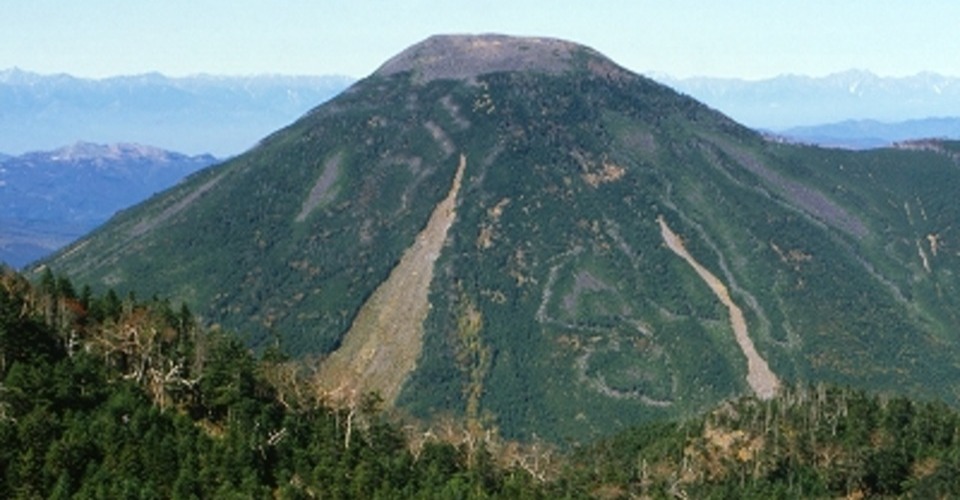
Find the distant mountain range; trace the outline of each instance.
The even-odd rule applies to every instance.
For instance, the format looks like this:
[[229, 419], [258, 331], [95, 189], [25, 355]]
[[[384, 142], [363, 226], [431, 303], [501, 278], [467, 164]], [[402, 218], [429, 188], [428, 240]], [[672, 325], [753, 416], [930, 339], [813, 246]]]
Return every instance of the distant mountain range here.
[[753, 81], [734, 79], [699, 77], [679, 79], [657, 74], [656, 79], [717, 109], [740, 122], [757, 129], [773, 132], [793, 140], [833, 147], [860, 149], [884, 146], [900, 141], [922, 138], [939, 138], [960, 139], [960, 78], [931, 73], [922, 73], [907, 77], [881, 77], [866, 71], [851, 70], [822, 77], [788, 75]]
[[881, 147], [904, 141], [926, 138], [960, 139], [960, 117], [945, 117], [911, 120], [894, 123], [887, 123], [874, 120], [847, 120], [842, 122], [820, 125], [795, 127], [779, 131], [779, 134], [792, 140], [832, 147], [839, 147], [853, 149], [863, 149]]
[[[243, 152], [269, 133], [289, 123], [346, 88], [354, 79], [344, 76], [285, 76], [267, 75], [236, 77], [203, 75], [173, 79], [156, 73], [88, 80], [63, 74], [42, 75], [16, 69], [0, 70], [0, 151], [17, 154], [39, 150], [48, 150], [77, 141], [106, 143], [135, 142], [193, 154], [208, 152], [223, 158]], [[654, 79], [691, 96], [749, 126], [805, 142], [853, 148], [876, 147], [897, 141], [929, 137], [960, 138], [957, 125], [949, 117], [960, 117], [960, 79], [928, 72], [909, 77], [881, 77], [865, 71], [849, 71], [821, 77], [786, 75], [763, 80], [748, 80], [702, 77], [679, 79], [664, 75], [653, 75]]]
[[960, 116], [960, 78], [930, 73], [922, 73], [907, 77], [881, 77], [866, 71], [851, 70], [822, 77], [784, 75], [769, 79], [752, 81], [733, 79], [700, 77], [679, 79], [661, 75], [654, 78], [715, 108], [751, 127], [775, 130], [853, 120], [874, 120], [884, 122], [897, 122], [935, 117]]
[[269, 76], [232, 77], [203, 75], [181, 78], [170, 78], [156, 73], [100, 79], [84, 79], [63, 74], [41, 75], [16, 69], [0, 70], [0, 151], [11, 154], [51, 149], [80, 140], [104, 143], [128, 142], [154, 145], [167, 149], [195, 154], [208, 152], [221, 157], [235, 155], [256, 144], [258, 140], [274, 130], [288, 124], [310, 109], [337, 94], [352, 82], [351, 78], [340, 76]]
[[53, 251], [94, 229], [117, 211], [144, 200], [153, 194], [170, 187], [188, 175], [217, 161], [215, 157], [208, 155], [189, 156], [152, 147], [130, 144], [101, 145], [88, 143], [78, 143], [52, 151], [28, 153], [17, 157], [0, 156], [0, 260], [14, 267], [20, 267]]

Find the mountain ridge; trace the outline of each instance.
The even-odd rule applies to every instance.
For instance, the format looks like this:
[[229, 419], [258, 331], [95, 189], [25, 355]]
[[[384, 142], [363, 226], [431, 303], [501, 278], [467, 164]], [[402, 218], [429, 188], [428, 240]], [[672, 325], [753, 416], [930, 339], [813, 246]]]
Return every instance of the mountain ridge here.
[[211, 153], [222, 157], [236, 154], [255, 145], [256, 140], [296, 119], [310, 108], [336, 94], [354, 80], [348, 77], [263, 75], [248, 77], [205, 75], [170, 77], [157, 73], [96, 79], [74, 77], [66, 74], [44, 75], [16, 69], [0, 70], [0, 107], [5, 111], [0, 117], [0, 150], [10, 154], [49, 149], [81, 140], [101, 143], [136, 142], [194, 154]]
[[108, 219], [112, 214], [171, 186], [193, 172], [217, 162], [212, 155], [186, 155], [154, 147], [128, 143], [104, 144], [79, 142], [50, 151], [36, 151], [0, 160], [0, 190], [3, 212], [0, 218], [0, 260], [18, 268], [43, 257], [83, 235]]
[[802, 127], [795, 127], [779, 131], [778, 134], [796, 140], [809, 142], [830, 147], [845, 147], [853, 149], [862, 149], [892, 146], [898, 142], [927, 139], [947, 139], [956, 140], [960, 139], [960, 117], [932, 117], [896, 122], [883, 122], [875, 120], [854, 120]]
[[894, 122], [942, 116], [960, 116], [960, 78], [929, 72], [900, 77], [882, 77], [865, 70], [850, 70], [819, 77], [800, 75], [783, 75], [758, 80], [706, 77], [677, 78], [661, 74], [654, 74], [653, 78], [727, 113], [751, 127], [778, 131], [789, 128], [811, 126], [849, 120], [871, 120]]

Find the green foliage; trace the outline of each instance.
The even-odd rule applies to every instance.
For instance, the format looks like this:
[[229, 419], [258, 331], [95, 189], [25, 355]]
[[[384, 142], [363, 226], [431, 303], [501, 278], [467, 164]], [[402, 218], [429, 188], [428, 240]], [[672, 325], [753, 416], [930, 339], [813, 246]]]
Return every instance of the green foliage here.
[[[464, 454], [450, 444], [429, 440], [416, 458], [400, 428], [379, 416], [379, 399], [372, 394], [358, 408], [366, 423], [354, 430], [348, 442], [348, 412], [315, 405], [294, 410], [282, 404], [264, 374], [271, 372], [271, 362], [257, 359], [233, 337], [218, 332], [194, 332], [186, 308], [175, 314], [166, 302], [124, 303], [119, 317], [98, 322], [85, 318], [85, 348], [69, 351], [60, 348], [76, 324], [57, 319], [61, 327], [53, 328], [30, 303], [69, 300], [64, 287], [32, 287], [21, 278], [4, 270], [0, 280], [0, 330], [3, 334], [4, 371], [0, 375], [0, 498], [54, 497], [139, 498], [307, 498], [318, 497], [357, 498], [541, 497], [539, 484], [529, 479], [518, 479], [523, 473], [482, 463], [470, 467]], [[159, 394], [149, 377], [133, 378], [136, 352], [117, 353], [101, 346], [110, 343], [114, 321], [135, 329], [155, 322], [171, 326], [167, 346], [149, 362], [165, 367], [187, 360], [197, 367], [180, 373], [188, 379], [189, 391], [169, 386]]]
[[[129, 210], [46, 264], [105, 297], [84, 306], [93, 323], [124, 319], [127, 293], [191, 304], [203, 324], [244, 333], [242, 348], [267, 351], [279, 336], [294, 359], [335, 351], [364, 303], [387, 278], [450, 187], [461, 153], [467, 160], [454, 221], [434, 270], [422, 354], [399, 399], [401, 407], [417, 416], [474, 414], [508, 438], [542, 437], [553, 443], [582, 443], [644, 421], [695, 415], [749, 389], [745, 357], [734, 337], [728, 310], [694, 270], [665, 246], [656, 220], [662, 216], [697, 262], [721, 280], [744, 315], [753, 344], [782, 382], [820, 381], [960, 403], [960, 249], [957, 143], [932, 141], [876, 151], [829, 150], [772, 141], [655, 82], [620, 70], [593, 52], [580, 51], [564, 74], [522, 71], [482, 74], [471, 80], [419, 80], [409, 74], [374, 75], [247, 152]], [[473, 336], [484, 353], [482, 369], [465, 369], [457, 317], [464, 302], [475, 305], [483, 326]], [[214, 418], [231, 418], [228, 409], [251, 382], [222, 375], [227, 392], [207, 394]], [[35, 271], [46, 291], [73, 296], [52, 271]], [[127, 370], [143, 360], [111, 356], [116, 368]], [[44, 317], [70, 321], [63, 312], [47, 307]]]
[[727, 403], [706, 416], [685, 423], [642, 427], [613, 436], [578, 451], [562, 482], [562, 487], [589, 491], [616, 490], [627, 496], [686, 496], [698, 498], [731, 497], [741, 498], [886, 496], [951, 497], [960, 493], [955, 475], [960, 464], [956, 449], [960, 435], [960, 414], [942, 404], [868, 395], [861, 391], [820, 386], [787, 389], [772, 401], [763, 402], [747, 398]]
[[[751, 498], [869, 496], [953, 497], [960, 494], [956, 478], [960, 470], [960, 414], [942, 403], [918, 401], [826, 386], [788, 387], [769, 402], [748, 398], [729, 401], [702, 417], [633, 427], [598, 441], [575, 446], [550, 469], [529, 468], [544, 456], [530, 450], [513, 455], [514, 466], [505, 466], [483, 445], [456, 445], [429, 439], [414, 447], [398, 426], [381, 413], [379, 397], [370, 394], [355, 408], [332, 409], [315, 404], [286, 404], [269, 373], [282, 368], [283, 355], [273, 353], [258, 360], [231, 335], [194, 331], [186, 308], [176, 312], [164, 301], [124, 303], [119, 317], [96, 322], [79, 311], [72, 317], [45, 318], [46, 304], [71, 300], [66, 287], [34, 288], [13, 273], [4, 272], [0, 285], [0, 321], [6, 365], [0, 381], [0, 497], [289, 498], [560, 498], [668, 496]], [[198, 381], [189, 392], [170, 387], [158, 393], [148, 377], [134, 378], [137, 352], [125, 351], [126, 363], [116, 361], [117, 354], [106, 347], [115, 321], [130, 327], [163, 324], [172, 328], [157, 365], [188, 359], [197, 367], [183, 374]], [[85, 349], [61, 348], [81, 322]]]

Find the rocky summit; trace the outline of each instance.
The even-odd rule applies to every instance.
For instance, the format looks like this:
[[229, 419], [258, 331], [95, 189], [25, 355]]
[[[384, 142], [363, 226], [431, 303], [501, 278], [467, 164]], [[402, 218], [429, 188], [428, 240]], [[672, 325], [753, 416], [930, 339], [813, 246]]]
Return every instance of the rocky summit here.
[[591, 62], [613, 67], [613, 63], [592, 49], [563, 40], [548, 38], [515, 37], [500, 35], [436, 35], [407, 49], [388, 61], [377, 70], [373, 75], [386, 77], [400, 73], [409, 73], [422, 83], [440, 79], [471, 80], [481, 75], [492, 73], [525, 71], [549, 74], [560, 74], [575, 70], [584, 57], [589, 57]]
[[481, 35], [432, 37], [406, 50], [336, 98], [273, 134], [247, 153], [211, 168], [129, 210], [43, 264], [82, 284], [183, 300], [212, 324], [237, 333], [255, 349], [275, 344], [316, 364], [317, 385], [330, 400], [353, 400], [372, 390], [402, 412], [429, 419], [453, 415], [511, 438], [581, 441], [643, 421], [694, 414], [742, 394], [771, 398], [788, 385], [824, 381], [957, 403], [960, 392], [960, 235], [955, 226], [960, 217], [960, 145], [932, 140], [907, 148], [853, 152], [776, 143], [681, 94], [622, 68], [590, 48], [558, 40]]

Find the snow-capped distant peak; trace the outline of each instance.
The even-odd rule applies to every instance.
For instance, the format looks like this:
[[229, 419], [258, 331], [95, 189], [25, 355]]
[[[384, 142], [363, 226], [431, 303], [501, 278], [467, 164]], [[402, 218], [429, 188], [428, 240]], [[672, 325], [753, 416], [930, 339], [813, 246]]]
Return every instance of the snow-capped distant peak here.
[[71, 145], [53, 151], [49, 158], [54, 161], [69, 161], [97, 159], [143, 158], [158, 161], [166, 161], [170, 155], [167, 151], [154, 147], [128, 143], [120, 143], [107, 145], [85, 142], [78, 142]]

